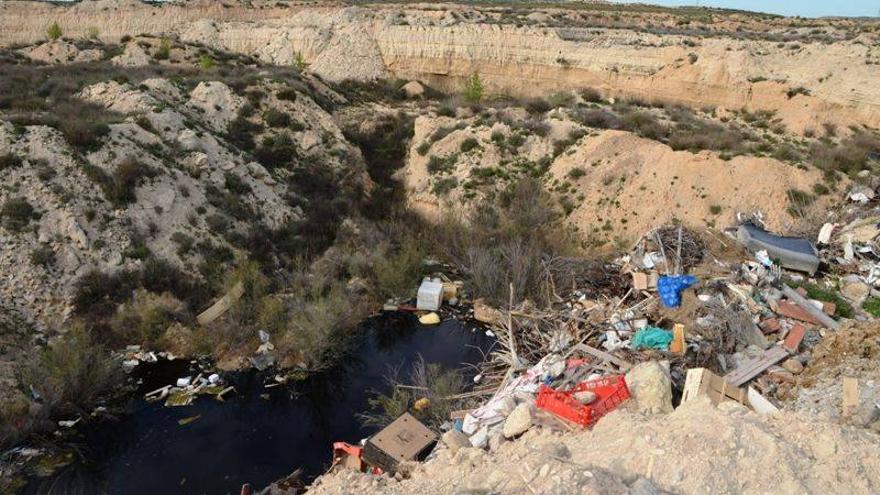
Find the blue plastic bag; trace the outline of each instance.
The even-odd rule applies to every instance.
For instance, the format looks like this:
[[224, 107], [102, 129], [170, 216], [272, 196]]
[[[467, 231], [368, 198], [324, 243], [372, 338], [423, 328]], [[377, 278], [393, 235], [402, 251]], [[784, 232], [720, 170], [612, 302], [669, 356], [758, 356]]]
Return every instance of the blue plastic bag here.
[[680, 306], [681, 302], [681, 293], [686, 289], [697, 283], [698, 279], [694, 276], [690, 275], [676, 275], [672, 276], [664, 275], [658, 279], [658, 292], [663, 305], [669, 308], [676, 308]]

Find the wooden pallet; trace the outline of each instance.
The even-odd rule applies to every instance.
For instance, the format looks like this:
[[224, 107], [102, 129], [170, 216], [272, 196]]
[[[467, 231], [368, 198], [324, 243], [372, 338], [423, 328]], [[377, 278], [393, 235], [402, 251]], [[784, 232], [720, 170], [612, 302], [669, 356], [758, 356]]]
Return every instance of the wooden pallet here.
[[771, 366], [788, 357], [790, 352], [780, 346], [774, 345], [765, 351], [763, 355], [757, 358], [744, 362], [736, 369], [724, 376], [724, 379], [733, 386], [738, 387], [746, 383], [758, 375]]

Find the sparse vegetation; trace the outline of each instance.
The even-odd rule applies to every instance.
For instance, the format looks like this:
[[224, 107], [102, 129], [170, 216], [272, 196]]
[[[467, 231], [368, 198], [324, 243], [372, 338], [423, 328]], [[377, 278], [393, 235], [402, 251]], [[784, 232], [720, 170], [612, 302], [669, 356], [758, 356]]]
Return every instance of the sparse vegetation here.
[[811, 92], [807, 88], [799, 86], [800, 87], [796, 87], [790, 88], [786, 91], [786, 95], [788, 99], [791, 99], [798, 95], [810, 96]]
[[483, 98], [484, 88], [481, 79], [477, 73], [473, 73], [466, 81], [464, 92], [464, 97], [467, 102], [471, 104], [479, 104]]
[[30, 258], [31, 265], [40, 266], [45, 268], [49, 268], [55, 263], [56, 259], [54, 250], [49, 245], [42, 245], [31, 251]]
[[25, 197], [15, 197], [6, 201], [0, 209], [0, 224], [9, 231], [14, 232], [22, 232], [32, 219], [39, 218], [39, 215]]
[[45, 348], [23, 372], [23, 383], [34, 388], [40, 395], [47, 410], [47, 415], [53, 418], [77, 414], [88, 414], [99, 402], [101, 398], [118, 391], [124, 377], [119, 364], [90, 334], [83, 326], [75, 325], [58, 342]]
[[47, 37], [52, 41], [60, 39], [62, 35], [62, 30], [57, 21], [52, 23], [47, 30]]
[[154, 54], [153, 58], [157, 60], [169, 60], [172, 47], [171, 42], [168, 38], [161, 38], [159, 45]]
[[568, 177], [573, 180], [576, 180], [586, 175], [586, 170], [582, 167], [576, 166], [569, 170], [567, 174]]
[[[457, 408], [454, 397], [465, 390], [465, 382], [461, 373], [455, 370], [444, 370], [440, 365], [426, 362], [421, 357], [414, 363], [407, 379], [406, 388], [398, 386], [401, 381], [399, 369], [393, 371], [386, 379], [391, 394], [374, 393], [369, 400], [370, 411], [361, 415], [361, 420], [365, 425], [383, 427], [404, 413], [409, 412], [429, 427], [438, 432], [443, 423], [448, 421], [449, 413]], [[422, 398], [428, 399], [430, 406], [419, 411], [413, 407], [416, 401]]]
[[216, 62], [212, 56], [206, 54], [199, 57], [199, 65], [202, 69], [206, 70], [210, 70], [216, 66]]
[[0, 171], [11, 169], [18, 168], [22, 165], [23, 161], [19, 156], [13, 153], [6, 153], [1, 155], [0, 156]]
[[474, 137], [469, 137], [463, 141], [460, 145], [460, 150], [463, 154], [479, 147], [479, 143]]

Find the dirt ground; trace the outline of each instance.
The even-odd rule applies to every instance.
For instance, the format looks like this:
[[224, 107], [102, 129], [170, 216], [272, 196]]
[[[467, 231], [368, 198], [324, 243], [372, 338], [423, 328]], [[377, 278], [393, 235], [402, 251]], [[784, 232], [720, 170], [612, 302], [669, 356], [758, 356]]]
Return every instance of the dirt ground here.
[[311, 494], [363, 493], [408, 494], [439, 493], [596, 493], [765, 494], [841, 493], [870, 494], [880, 491], [880, 457], [876, 456], [880, 437], [861, 428], [842, 426], [805, 413], [786, 411], [763, 417], [731, 401], [714, 407], [706, 398], [685, 404], [669, 414], [646, 416], [620, 409], [603, 418], [592, 431], [564, 434], [534, 428], [515, 441], [504, 443], [493, 454], [467, 447], [453, 454], [448, 450], [441, 451], [436, 458], [416, 467], [410, 479], [400, 481], [345, 471], [325, 475], [312, 487]]

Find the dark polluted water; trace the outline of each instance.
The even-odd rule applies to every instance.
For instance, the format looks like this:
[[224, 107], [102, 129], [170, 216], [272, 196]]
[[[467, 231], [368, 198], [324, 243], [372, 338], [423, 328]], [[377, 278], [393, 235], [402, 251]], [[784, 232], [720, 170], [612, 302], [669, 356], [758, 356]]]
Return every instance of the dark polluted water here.
[[[79, 452], [78, 460], [48, 477], [30, 479], [22, 494], [238, 494], [244, 482], [260, 488], [302, 467], [307, 482], [324, 472], [331, 460], [331, 443], [338, 440], [354, 443], [376, 431], [360, 425], [357, 414], [367, 410], [370, 390], [387, 390], [385, 379], [391, 367], [399, 366], [404, 378], [420, 354], [428, 363], [438, 363], [449, 369], [463, 369], [466, 363], [479, 363], [492, 341], [472, 325], [451, 320], [434, 327], [422, 327], [412, 315], [388, 314], [367, 320], [358, 331], [358, 345], [340, 366], [293, 386], [264, 389], [265, 377], [252, 372], [236, 374], [228, 380], [240, 392], [221, 403], [210, 397], [198, 397], [190, 407], [167, 407], [141, 399], [143, 393], [161, 387], [190, 374], [188, 361], [162, 362], [139, 369], [143, 383], [129, 413], [115, 421], [102, 421], [84, 425], [73, 444]], [[190, 424], [178, 425], [178, 420], [201, 416]], [[468, 381], [475, 372], [464, 368]]]

